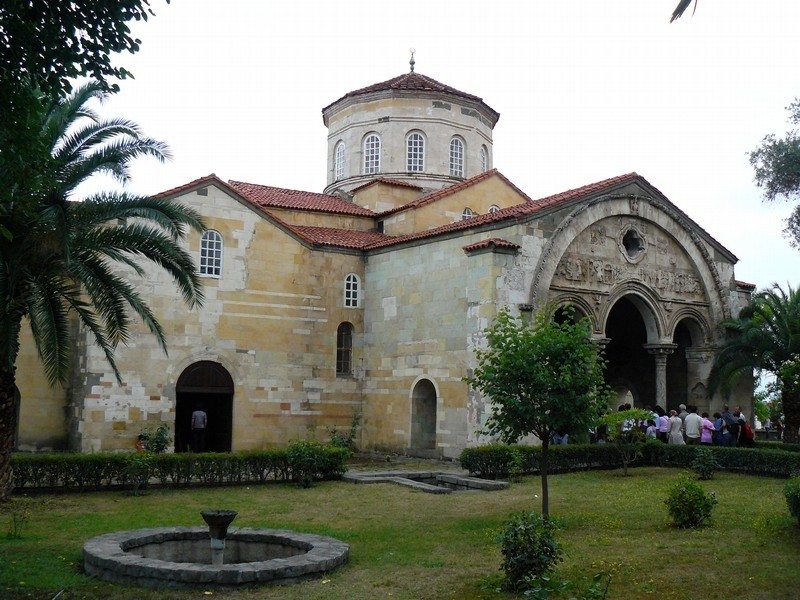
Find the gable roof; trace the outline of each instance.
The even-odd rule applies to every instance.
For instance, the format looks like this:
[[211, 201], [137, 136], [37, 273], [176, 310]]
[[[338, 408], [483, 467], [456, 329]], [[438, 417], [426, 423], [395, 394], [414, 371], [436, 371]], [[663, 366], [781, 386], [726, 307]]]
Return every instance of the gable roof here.
[[[624, 175], [607, 179], [536, 200], [532, 200], [499, 210], [493, 213], [487, 213], [478, 215], [424, 231], [393, 237], [378, 241], [368, 246], [367, 250], [380, 248], [409, 241], [414, 241], [454, 232], [471, 229], [500, 222], [526, 218], [556, 207], [581, 199], [590, 197], [637, 180], [646, 181], [636, 173], [629, 173]], [[491, 171], [481, 175], [492, 174]]]
[[483, 173], [460, 182], [457, 184], [443, 188], [434, 192], [405, 204], [380, 213], [379, 216], [385, 216], [407, 210], [418, 208], [421, 206], [432, 203], [460, 192], [492, 177], [496, 176], [503, 180], [506, 184], [512, 188], [527, 202], [532, 201], [529, 197], [496, 169], [492, 169]]
[[373, 211], [333, 195], [324, 194], [253, 184], [231, 180], [228, 185], [245, 199], [260, 208], [280, 208], [371, 217], [376, 215]]
[[423, 187], [404, 181], [381, 177], [377, 177], [351, 190], [352, 193], [356, 193], [374, 185], [381, 184], [397, 187], [403, 187], [418, 190], [423, 190]]

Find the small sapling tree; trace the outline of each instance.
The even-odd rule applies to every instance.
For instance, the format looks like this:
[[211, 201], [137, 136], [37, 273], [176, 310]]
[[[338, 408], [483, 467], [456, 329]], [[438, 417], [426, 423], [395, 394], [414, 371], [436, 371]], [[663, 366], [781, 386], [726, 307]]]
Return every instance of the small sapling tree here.
[[486, 423], [486, 432], [508, 443], [515, 443], [521, 438], [533, 434], [541, 440], [542, 515], [549, 515], [548, 474], [548, 451], [552, 431], [583, 431], [594, 425], [601, 410], [606, 408], [609, 393], [603, 379], [604, 362], [599, 347], [590, 340], [590, 328], [587, 321], [555, 320], [553, 310], [549, 308], [535, 315], [533, 325], [502, 310], [486, 331], [488, 347], [476, 351], [477, 365], [472, 376], [464, 380], [492, 400], [492, 411]]
[[623, 475], [628, 476], [628, 466], [641, 455], [639, 444], [645, 440], [644, 430], [638, 425], [642, 422], [646, 422], [651, 416], [651, 412], [643, 409], [634, 409], [612, 412], [605, 415], [599, 421], [606, 426], [608, 430], [607, 439], [609, 443], [613, 444], [619, 453], [623, 464]]

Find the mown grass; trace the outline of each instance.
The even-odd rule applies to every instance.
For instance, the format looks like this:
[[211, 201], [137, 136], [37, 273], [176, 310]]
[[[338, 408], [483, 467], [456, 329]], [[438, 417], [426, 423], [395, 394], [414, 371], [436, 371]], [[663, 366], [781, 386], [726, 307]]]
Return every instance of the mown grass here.
[[[390, 484], [358, 485], [327, 481], [307, 490], [288, 485], [186, 490], [155, 490], [137, 498], [121, 492], [25, 498], [18, 497], [0, 510], [0, 598], [52, 598], [63, 589], [60, 599], [133, 598], [318, 599], [499, 599], [516, 597], [498, 590], [500, 554], [493, 536], [511, 512], [540, 509], [538, 477], [529, 477], [505, 491], [428, 495]], [[641, 467], [625, 478], [618, 472], [592, 472], [551, 476], [551, 514], [561, 526], [557, 537], [568, 553], [561, 567], [563, 577], [586, 585], [593, 574], [611, 574], [610, 599], [656, 598], [707, 598], [796, 599], [800, 585], [800, 529], [786, 508], [781, 480], [722, 473], [702, 484], [719, 498], [711, 526], [696, 530], [678, 530], [669, 525], [664, 499], [679, 471]], [[345, 567], [324, 576], [292, 585], [231, 590], [158, 591], [108, 584], [87, 578], [81, 571], [81, 547], [88, 538], [106, 532], [159, 526], [200, 525], [199, 511], [206, 508], [228, 508], [240, 511], [233, 526], [288, 528], [330, 535], [351, 544], [351, 559]], [[25, 502], [33, 507], [19, 539], [8, 539], [12, 513], [21, 511]]]

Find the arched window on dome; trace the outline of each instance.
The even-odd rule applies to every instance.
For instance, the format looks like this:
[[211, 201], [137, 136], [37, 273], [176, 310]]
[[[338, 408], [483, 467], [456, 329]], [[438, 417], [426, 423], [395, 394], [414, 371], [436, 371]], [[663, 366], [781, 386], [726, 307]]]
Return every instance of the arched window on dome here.
[[493, 214], [499, 212], [500, 209], [498, 205], [491, 205], [488, 210], [489, 214]]
[[345, 145], [343, 141], [339, 141], [336, 145], [334, 155], [334, 173], [336, 181], [343, 179], [345, 176]]
[[222, 260], [223, 242], [222, 237], [217, 231], [211, 230], [207, 230], [202, 236], [200, 243], [200, 252], [198, 264], [199, 275], [217, 278], [221, 277]]
[[380, 172], [380, 164], [381, 142], [380, 138], [376, 133], [371, 133], [364, 139], [364, 151], [363, 174], [375, 174]]
[[350, 273], [345, 277], [344, 286], [344, 307], [357, 308], [360, 304], [360, 279], [355, 273]]
[[457, 137], [453, 137], [450, 142], [449, 153], [449, 165], [450, 175], [454, 177], [464, 177], [464, 141]]
[[481, 173], [486, 172], [489, 168], [489, 162], [488, 151], [486, 146], [481, 146], [479, 153], [479, 161]]
[[406, 137], [407, 161], [407, 172], [423, 172], [425, 160], [425, 141], [423, 135], [419, 132], [412, 132]]
[[336, 376], [348, 376], [352, 375], [353, 330], [353, 325], [348, 322], [343, 322], [337, 328], [336, 351]]
[[461, 217], [462, 220], [466, 220], [475, 216], [475, 213], [471, 208], [467, 207], [463, 210]]

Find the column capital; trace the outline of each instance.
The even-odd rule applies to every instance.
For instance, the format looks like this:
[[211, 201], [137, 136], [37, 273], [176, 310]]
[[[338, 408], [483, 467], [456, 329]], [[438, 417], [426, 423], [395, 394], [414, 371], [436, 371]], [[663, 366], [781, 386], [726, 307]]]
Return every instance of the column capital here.
[[655, 343], [653, 344], [643, 344], [642, 347], [650, 354], [658, 356], [659, 355], [664, 355], [664, 356], [672, 354], [678, 346], [674, 343]]

